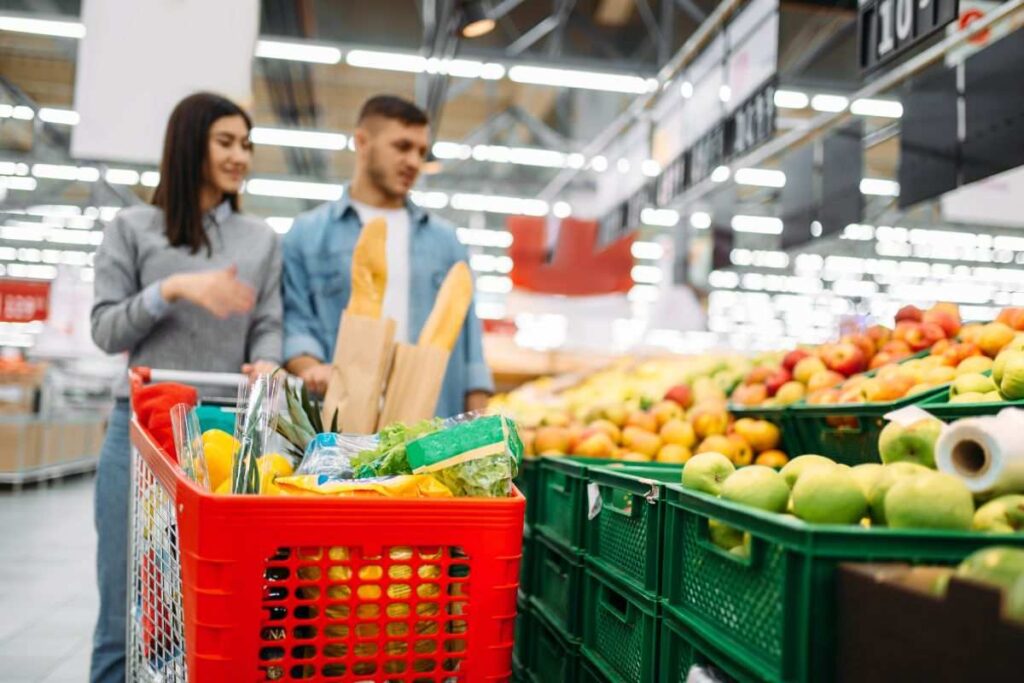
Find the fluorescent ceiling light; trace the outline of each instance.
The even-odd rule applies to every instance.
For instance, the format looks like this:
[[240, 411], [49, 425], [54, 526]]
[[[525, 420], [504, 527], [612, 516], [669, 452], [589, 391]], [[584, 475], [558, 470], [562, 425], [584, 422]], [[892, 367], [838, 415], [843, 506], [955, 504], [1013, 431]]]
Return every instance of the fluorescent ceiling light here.
[[735, 215], [731, 221], [731, 228], [737, 232], [776, 235], [783, 233], [783, 223], [781, 219], [773, 217], [745, 215]]
[[27, 164], [21, 162], [7, 161], [0, 161], [0, 175], [17, 175], [21, 176], [28, 175], [29, 171], [29, 168]]
[[440, 67], [442, 73], [446, 73], [451, 76], [462, 78], [480, 78], [486, 80], [498, 80], [504, 77], [506, 72], [505, 67], [498, 63], [486, 62], [464, 59], [442, 60]]
[[866, 195], [889, 196], [898, 196], [900, 189], [899, 183], [895, 181], [873, 178], [863, 178], [860, 182], [860, 192]]
[[130, 169], [122, 169], [112, 168], [105, 171], [104, 178], [109, 184], [130, 185], [134, 185], [138, 184], [140, 177], [137, 171]]
[[595, 171], [601, 173], [606, 171], [608, 167], [608, 163], [607, 158], [601, 155], [597, 155], [591, 159], [591, 168]]
[[82, 212], [79, 206], [63, 204], [57, 204], [53, 205], [37, 205], [29, 207], [25, 212], [29, 215], [44, 217], [58, 217], [63, 218], [80, 216]]
[[471, 154], [472, 158], [478, 161], [488, 161], [498, 163], [512, 163], [523, 165], [556, 168], [561, 168], [566, 165], [567, 159], [565, 153], [537, 148], [515, 147], [510, 147], [499, 145], [486, 145], [480, 144], [473, 146]]
[[720, 165], [714, 169], [710, 177], [711, 181], [717, 183], [726, 182], [729, 178], [731, 173], [729, 167], [724, 165]]
[[690, 217], [690, 224], [696, 229], [708, 229], [711, 225], [711, 214], [704, 212], [694, 212]]
[[726, 84], [722, 84], [719, 89], [719, 99], [723, 102], [728, 102], [731, 98], [731, 88]]
[[580, 153], [571, 153], [567, 155], [566, 164], [569, 168], [576, 169], [582, 169], [586, 162], [585, 157]]
[[809, 97], [804, 93], [798, 91], [784, 90], [775, 90], [774, 99], [774, 105], [779, 108], [800, 109], [806, 108], [810, 101]]
[[12, 118], [20, 120], [32, 120], [36, 113], [29, 106], [20, 105], [0, 104], [0, 118]]
[[9, 176], [4, 176], [0, 178], [0, 186], [9, 190], [32, 191], [36, 190], [37, 184], [36, 179], [31, 177]]
[[634, 94], [641, 94], [650, 91], [648, 80], [642, 77], [629, 75], [535, 66], [515, 65], [508, 70], [509, 80], [520, 83], [596, 90]]
[[331, 150], [343, 150], [348, 142], [344, 134], [302, 130], [261, 127], [254, 127], [250, 133], [250, 139], [255, 144]]
[[617, 170], [622, 174], [628, 174], [631, 169], [631, 165], [629, 160], [625, 158], [621, 158], [617, 161], [616, 166]]
[[631, 252], [634, 257], [638, 259], [656, 260], [661, 258], [664, 254], [664, 250], [660, 244], [653, 242], [637, 241], [632, 244], [631, 248]]
[[502, 230], [492, 230], [480, 228], [457, 228], [456, 233], [458, 240], [463, 244], [471, 246], [506, 248], [510, 246], [513, 242], [513, 238], [510, 232]]
[[811, 98], [811, 107], [817, 111], [824, 112], [839, 112], [845, 110], [849, 103], [848, 98], [837, 95], [817, 94]]
[[676, 210], [666, 209], [644, 208], [641, 212], [641, 220], [644, 224], [663, 227], [673, 227], [679, 222], [679, 214]]
[[81, 22], [39, 19], [24, 17], [0, 16], [0, 31], [5, 31], [81, 39], [86, 35], [85, 25]]
[[346, 62], [349, 66], [415, 73], [422, 73], [427, 71], [428, 61], [425, 57], [411, 53], [405, 54], [401, 53], [365, 50], [350, 50], [345, 57]]
[[692, 97], [694, 91], [693, 84], [688, 81], [683, 81], [680, 87], [680, 91], [683, 98], [686, 99]]
[[853, 101], [850, 107], [850, 112], [856, 115], [890, 118], [900, 118], [903, 113], [903, 108], [901, 103], [897, 101], [874, 99], [858, 99]]
[[160, 174], [158, 171], [145, 171], [140, 175], [141, 185], [148, 187], [155, 187], [159, 184]]
[[476, 277], [476, 287], [479, 292], [489, 293], [508, 294], [512, 289], [512, 280], [506, 276], [483, 275]]
[[449, 197], [446, 192], [438, 191], [414, 191], [410, 191], [410, 198], [415, 204], [428, 209], [441, 209], [446, 207], [449, 202]]
[[288, 217], [273, 216], [265, 218], [265, 220], [276, 233], [283, 234], [287, 233], [290, 229], [293, 223], [294, 218]]
[[453, 209], [469, 211], [481, 211], [498, 213], [543, 216], [548, 213], [548, 204], [544, 200], [496, 195], [488, 195], [468, 193], [457, 193], [452, 196], [450, 204]]
[[31, 169], [32, 175], [38, 178], [56, 179], [63, 180], [76, 180], [86, 182], [96, 182], [99, 178], [99, 172], [97, 168], [84, 166], [80, 167], [68, 165], [48, 164], [34, 164]]
[[47, 123], [60, 124], [72, 126], [77, 125], [80, 119], [78, 112], [73, 110], [61, 109], [44, 107], [39, 109], [37, 114], [39, 119]]
[[256, 47], [255, 56], [262, 58], [276, 59], [326, 64], [336, 64], [340, 62], [342, 55], [341, 50], [335, 47], [306, 43], [269, 40], [259, 40]]
[[631, 277], [634, 282], [648, 284], [659, 284], [663, 278], [663, 273], [660, 267], [648, 265], [636, 265], [631, 270]]
[[779, 170], [754, 168], [742, 168], [735, 170], [734, 179], [737, 184], [767, 187], [778, 188], [784, 187], [786, 183], [786, 178], [785, 173]]
[[555, 217], [560, 218], [565, 218], [571, 215], [572, 211], [571, 205], [567, 202], [563, 201], [556, 201], [552, 206], [552, 212]]
[[469, 159], [474, 149], [469, 145], [454, 142], [444, 141], [434, 142], [432, 147], [432, 151], [435, 157], [439, 159], [451, 159], [462, 160]]
[[338, 200], [341, 196], [344, 188], [341, 184], [294, 181], [260, 178], [253, 178], [246, 182], [244, 191], [248, 194], [328, 201]]
[[648, 177], [657, 177], [661, 172], [661, 166], [655, 159], [645, 159], [641, 165], [641, 170], [644, 175]]

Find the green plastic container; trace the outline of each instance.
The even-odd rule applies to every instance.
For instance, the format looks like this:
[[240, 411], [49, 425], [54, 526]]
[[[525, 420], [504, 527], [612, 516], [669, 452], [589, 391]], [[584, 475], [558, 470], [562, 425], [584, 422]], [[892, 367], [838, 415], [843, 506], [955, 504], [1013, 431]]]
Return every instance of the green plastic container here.
[[534, 552], [532, 586], [533, 591], [529, 598], [531, 607], [546, 618], [549, 623], [559, 630], [562, 637], [569, 640], [578, 639], [581, 634], [579, 602], [582, 588], [583, 566], [582, 556], [573, 552], [567, 552], [552, 542], [541, 533], [534, 538]]
[[662, 616], [659, 649], [659, 683], [686, 683], [691, 667], [695, 665], [705, 668], [713, 668], [728, 675], [730, 679], [744, 683], [756, 680], [727, 654], [716, 650], [692, 630], [676, 619], [668, 612]]
[[[835, 609], [835, 577], [837, 564], [844, 561], [899, 561], [913, 563], [954, 564], [981, 547], [999, 544], [1024, 546], [1024, 534], [988, 534], [807, 524], [795, 518], [760, 511], [668, 484], [665, 491], [666, 525], [665, 569], [662, 592], [666, 611], [757, 678], [772, 681], [825, 681], [834, 679], [836, 618]], [[745, 558], [719, 548], [708, 539], [708, 519], [716, 519], [750, 534], [750, 554]]]
[[578, 681], [581, 683], [613, 683], [614, 679], [609, 678], [599, 669], [597, 665], [591, 662], [585, 655], [581, 655], [579, 658], [578, 674], [579, 672]]
[[528, 658], [526, 666], [530, 680], [536, 683], [573, 682], [578, 679], [579, 655], [578, 644], [563, 637], [556, 627], [546, 620], [542, 614], [534, 614], [531, 623], [531, 630], [529, 635]]
[[585, 573], [583, 599], [583, 654], [609, 680], [619, 683], [649, 683], [656, 680], [658, 666], [659, 602], [645, 597], [631, 589], [628, 585], [588, 563]]
[[601, 507], [597, 516], [587, 522], [586, 553], [589, 561], [608, 573], [616, 576], [650, 599], [657, 599], [660, 586], [664, 523], [662, 490], [665, 483], [680, 483], [682, 466], [662, 467], [623, 464], [616, 467], [589, 467], [588, 480], [599, 492]]
[[513, 669], [514, 676], [517, 669], [521, 671], [524, 667], [524, 663], [528, 661], [529, 635], [533, 627], [530, 610], [525, 596], [520, 593], [517, 597], [517, 615], [514, 628]]
[[530, 525], [534, 524], [539, 501], [537, 499], [537, 486], [540, 468], [540, 458], [532, 457], [524, 457], [520, 465], [519, 473], [513, 481], [526, 500], [526, 523]]
[[524, 528], [521, 555], [519, 582], [519, 588], [520, 594], [528, 596], [532, 588], [533, 572], [533, 560], [534, 546], [536, 542], [534, 534], [530, 526], [526, 525]]
[[572, 551], [581, 551], [583, 544], [583, 524], [586, 499], [586, 474], [588, 463], [608, 463], [608, 461], [594, 458], [544, 457], [541, 461], [536, 497], [539, 501], [534, 526], [549, 539]]
[[[1024, 408], [1024, 400], [974, 403], [949, 403], [948, 398], [948, 390], [931, 395], [918, 403], [920, 407], [943, 421], [950, 422], [963, 418], [995, 415], [1006, 407]], [[992, 371], [987, 371], [981, 374], [990, 376]]]

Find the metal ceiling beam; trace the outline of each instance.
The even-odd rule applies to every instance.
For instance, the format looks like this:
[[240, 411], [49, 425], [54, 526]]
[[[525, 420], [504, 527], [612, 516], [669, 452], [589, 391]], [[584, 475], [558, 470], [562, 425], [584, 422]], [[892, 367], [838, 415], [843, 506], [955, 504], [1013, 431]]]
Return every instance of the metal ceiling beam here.
[[569, 28], [576, 30], [583, 34], [594, 49], [595, 49], [611, 59], [620, 60], [626, 59], [624, 53], [620, 50], [610, 41], [600, 34], [599, 30], [588, 18], [578, 13], [570, 16], [569, 23]]
[[554, 9], [553, 16], [557, 17], [558, 23], [555, 29], [552, 33], [549, 39], [547, 53], [548, 57], [554, 59], [560, 57], [563, 51], [564, 39], [569, 17], [575, 5], [575, 0], [554, 0]]
[[[694, 0], [675, 0], [675, 4], [692, 19], [699, 24], [707, 18], [707, 14], [703, 9], [698, 6]], [[662, 2], [667, 4], [670, 0], [662, 0]]]
[[510, 12], [523, 3], [524, 0], [504, 0], [488, 12], [488, 16], [492, 19], [497, 20], [505, 17]]
[[505, 53], [511, 56], [516, 56], [521, 54], [558, 27], [559, 23], [558, 17], [554, 15], [550, 15], [541, 21], [524, 33], [515, 41], [506, 48]]

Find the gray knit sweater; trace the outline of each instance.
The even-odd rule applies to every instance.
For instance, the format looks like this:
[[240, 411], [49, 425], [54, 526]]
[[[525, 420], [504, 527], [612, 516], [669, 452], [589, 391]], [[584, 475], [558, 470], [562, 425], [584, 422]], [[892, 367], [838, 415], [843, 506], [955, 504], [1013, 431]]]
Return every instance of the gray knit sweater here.
[[[260, 219], [233, 212], [226, 202], [203, 217], [212, 248], [212, 255], [203, 249], [192, 255], [188, 247], [171, 247], [166, 239], [163, 211], [150, 205], [136, 206], [121, 210], [104, 230], [104, 238], [95, 255], [94, 302], [91, 313], [91, 329], [94, 342], [107, 353], [128, 352], [130, 364], [166, 369], [237, 373], [243, 363], [258, 359], [280, 362], [282, 349], [281, 258], [278, 236]], [[225, 268], [232, 263], [237, 264], [239, 279], [256, 288], [258, 301], [251, 312], [222, 320], [186, 301], [167, 303], [158, 295], [161, 281], [172, 274]], [[116, 394], [127, 395], [127, 383], [122, 383]]]

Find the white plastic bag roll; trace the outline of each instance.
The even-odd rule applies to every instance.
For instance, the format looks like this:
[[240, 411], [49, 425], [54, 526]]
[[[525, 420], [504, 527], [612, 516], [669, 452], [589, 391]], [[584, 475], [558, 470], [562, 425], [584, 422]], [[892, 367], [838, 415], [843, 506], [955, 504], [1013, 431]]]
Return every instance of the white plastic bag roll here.
[[1024, 492], [1024, 410], [1005, 409], [998, 416], [962, 419], [948, 426], [943, 432], [936, 445], [936, 466], [941, 471], [960, 478], [974, 495], [986, 495], [1013, 492]]

